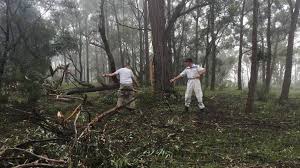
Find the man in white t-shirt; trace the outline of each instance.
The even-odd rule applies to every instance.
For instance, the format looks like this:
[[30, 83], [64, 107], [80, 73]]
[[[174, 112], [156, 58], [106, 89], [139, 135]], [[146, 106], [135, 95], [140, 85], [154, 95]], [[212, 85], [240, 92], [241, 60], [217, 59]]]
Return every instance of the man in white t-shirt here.
[[198, 101], [198, 106], [200, 109], [200, 111], [203, 111], [205, 109], [205, 105], [203, 103], [203, 95], [201, 87], [200, 79], [201, 75], [205, 74], [206, 70], [198, 65], [193, 64], [193, 60], [190, 58], [186, 58], [188, 59], [185, 59], [184, 63], [186, 67], [185, 70], [176, 77], [170, 80], [171, 84], [172, 83], [181, 78], [186, 76], [188, 79], [187, 86], [185, 94], [185, 111], [189, 111], [188, 110], [190, 106], [192, 94], [194, 92], [196, 97]]
[[[127, 65], [123, 68], [119, 69], [113, 73], [108, 74], [104, 74], [103, 77], [108, 77], [119, 76], [120, 82], [120, 87], [118, 91], [118, 97], [117, 106], [121, 106], [131, 100], [134, 96], [134, 90], [133, 83], [135, 83], [138, 87], [138, 83], [129, 65]], [[127, 107], [128, 109], [133, 110], [135, 107], [135, 102], [133, 102], [128, 106]]]

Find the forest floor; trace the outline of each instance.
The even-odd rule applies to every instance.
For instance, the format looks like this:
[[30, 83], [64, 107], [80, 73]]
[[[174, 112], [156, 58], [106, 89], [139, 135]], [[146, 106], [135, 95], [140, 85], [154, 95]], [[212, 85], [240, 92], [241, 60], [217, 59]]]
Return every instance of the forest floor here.
[[[208, 109], [206, 113], [200, 113], [196, 107], [196, 100], [194, 100], [190, 112], [184, 112], [183, 98], [184, 88], [179, 87], [178, 92], [181, 96], [166, 99], [158, 98], [145, 89], [141, 92], [137, 101], [138, 110], [130, 112], [125, 110], [109, 118], [97, 125], [96, 129], [100, 130], [101, 137], [105, 140], [105, 144], [110, 154], [109, 158], [113, 167], [204, 167], [208, 168], [221, 167], [300, 167], [300, 93], [292, 91], [292, 98], [284, 105], [278, 105], [275, 92], [264, 101], [255, 101], [256, 112], [251, 114], [244, 114], [244, 104], [246, 97], [246, 92], [241, 92], [234, 89], [225, 89], [212, 92], [206, 91], [204, 101]], [[1, 129], [0, 146], [12, 146], [28, 139], [32, 139], [30, 132], [37, 129], [24, 121], [20, 123], [12, 122], [13, 118], [1, 113], [0, 120]], [[96, 93], [88, 94], [88, 100], [92, 103], [84, 108], [91, 112], [92, 116], [115, 105], [116, 93], [107, 92], [100, 95]], [[39, 106], [55, 117], [57, 111], [68, 112], [75, 108], [78, 103], [59, 103], [47, 100], [42, 102]]]

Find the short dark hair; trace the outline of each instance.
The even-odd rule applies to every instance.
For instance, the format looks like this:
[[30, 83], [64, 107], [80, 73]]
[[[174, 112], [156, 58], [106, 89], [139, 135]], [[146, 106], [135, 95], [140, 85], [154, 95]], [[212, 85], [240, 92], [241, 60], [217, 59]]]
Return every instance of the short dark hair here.
[[191, 58], [186, 58], [184, 61], [184, 62], [188, 62], [192, 63], [193, 61], [193, 59]]

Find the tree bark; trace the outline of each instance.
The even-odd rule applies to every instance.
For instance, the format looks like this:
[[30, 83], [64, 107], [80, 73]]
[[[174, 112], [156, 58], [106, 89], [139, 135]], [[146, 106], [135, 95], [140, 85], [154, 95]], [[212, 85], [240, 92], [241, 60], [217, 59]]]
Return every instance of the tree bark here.
[[288, 43], [287, 50], [286, 63], [285, 70], [284, 79], [281, 92], [280, 99], [281, 102], [288, 99], [289, 92], [291, 81], [291, 77], [293, 61], [293, 52], [295, 33], [297, 25], [298, 22], [297, 22], [299, 14], [300, 0], [297, 0], [295, 6], [295, 8], [292, 14], [291, 20], [290, 31], [289, 29]]
[[[174, 39], [175, 39], [174, 31], [172, 31], [172, 36], [174, 37], [172, 37], [174, 50], [174, 55], [175, 69], [174, 67], [175, 75], [176, 75], [180, 73], [181, 67], [180, 60], [181, 60], [183, 56], [182, 51], [184, 44], [184, 40], [185, 42], [184, 38], [186, 27], [186, 23], [185, 21], [186, 17], [184, 16], [182, 20], [182, 24], [181, 22], [182, 27], [180, 35], [179, 43], [177, 47], [176, 48], [175, 40], [173, 40]], [[178, 81], [177, 83], [179, 83]]]
[[86, 82], [89, 83], [90, 81], [90, 73], [89, 58], [89, 40], [88, 25], [88, 16], [87, 14], [85, 22], [86, 30]]
[[[195, 22], [196, 22], [195, 29], [195, 35], [196, 33], [195, 40], [195, 61], [198, 65], [198, 60], [199, 44], [199, 23], [200, 11], [198, 8], [197, 11]], [[199, 0], [196, 1], [197, 5], [199, 4]]]
[[[64, 75], [64, 79], [67, 84], [69, 84], [69, 77], [68, 73], [65, 73]], [[66, 55], [65, 54], [63, 55], [64, 61], [64, 66], [67, 67], [68, 66], [67, 61]]]
[[209, 57], [211, 50], [211, 44], [209, 40], [210, 28], [210, 21], [209, 16], [211, 15], [208, 15], [207, 18], [208, 23], [207, 24], [206, 40], [206, 46], [205, 61], [205, 67], [206, 71], [205, 78], [205, 88], [208, 88], [209, 86], [209, 77], [210, 71], [209, 67], [210, 69], [209, 62]]
[[[259, 52], [260, 53], [260, 57], [259, 55], [261, 62], [261, 71], [262, 69], [261, 75], [262, 83], [265, 84], [266, 82], [266, 66], [265, 53], [265, 49], [264, 36], [263, 32], [260, 33], [261, 39], [261, 48]], [[258, 66], [260, 65], [258, 62]], [[259, 67], [258, 68], [259, 70]]]
[[272, 52], [271, 35], [272, 37], [271, 28], [271, 8], [272, 4], [271, 0], [268, 0], [267, 19], [268, 17], [267, 34], [267, 48], [268, 46], [267, 53], [267, 60], [266, 77], [266, 86], [265, 90], [267, 94], [269, 93], [271, 82], [272, 72]]
[[171, 36], [172, 30], [176, 21], [179, 17], [184, 15], [194, 10], [208, 5], [208, 3], [204, 3], [190, 8], [182, 12], [186, 4], [187, 0], [183, 0], [176, 6], [172, 15], [166, 25], [165, 8], [165, 0], [151, 0], [148, 7], [149, 11], [150, 22], [152, 30], [152, 35], [153, 41], [152, 39], [154, 54], [154, 64], [155, 68], [154, 77], [155, 78], [154, 85], [155, 90], [161, 92], [167, 92], [171, 89], [171, 85], [169, 81], [170, 77], [172, 59], [171, 58], [170, 51], [168, 43], [169, 39]]
[[83, 47], [82, 40], [82, 29], [81, 22], [80, 18], [78, 18], [79, 32], [79, 52], [78, 50], [79, 57], [79, 61], [78, 59], [79, 63], [79, 70], [80, 68], [79, 75], [80, 81], [83, 81], [83, 71], [82, 56], [82, 47], [83, 49], [82, 45]]
[[140, 71], [139, 75], [139, 79], [140, 81], [144, 81], [144, 74], [145, 76], [144, 71], [144, 50], [143, 37], [142, 20], [143, 19], [141, 15], [141, 13], [138, 9], [137, 13], [139, 32], [139, 73]]
[[145, 63], [146, 63], [145, 66], [145, 73], [146, 81], [149, 81], [150, 79], [150, 69], [149, 64], [150, 66], [149, 48], [149, 44], [148, 27], [149, 23], [148, 18], [148, 0], [144, 0], [144, 47]]
[[243, 33], [244, 29], [244, 13], [246, 0], [243, 0], [241, 13], [240, 20], [240, 29], [239, 46], [239, 50], [238, 67], [238, 90], [242, 90], [242, 65], [243, 49], [243, 43], [244, 31]]
[[[104, 8], [105, 0], [102, 0], [100, 6], [99, 24], [98, 28], [99, 30], [100, 35], [103, 42], [105, 51], [107, 55], [109, 63], [110, 72], [112, 72], [112, 73], [116, 71], [115, 63], [113, 55], [110, 49], [109, 43], [106, 36], [105, 20], [104, 13]], [[113, 82], [118, 83], [118, 79], [115, 77], [113, 77]]]
[[170, 65], [171, 61], [169, 53], [169, 51], [166, 37], [168, 36], [164, 33], [167, 33], [165, 28], [166, 24], [165, 11], [165, 1], [163, 0], [158, 0], [154, 1], [152, 0], [150, 1], [149, 2], [149, 13], [150, 21], [152, 32], [152, 38], [153, 38], [152, 42], [154, 53], [154, 68], [155, 66], [154, 73], [154, 87], [155, 91], [162, 92], [167, 92], [170, 90], [171, 86], [169, 81], [170, 77]]
[[273, 53], [273, 57], [271, 65], [271, 78], [273, 75], [274, 71], [277, 61], [278, 46], [280, 41], [279, 38], [279, 34], [277, 34], [276, 37], [275, 45]]
[[7, 62], [9, 51], [10, 32], [10, 19], [9, 15], [10, 5], [10, 1], [8, 0], [5, 1], [6, 5], [6, 28], [5, 35], [4, 50], [0, 59], [0, 88], [2, 88], [3, 82], [3, 76], [5, 68], [5, 66]]
[[254, 104], [254, 100], [256, 88], [257, 80], [257, 72], [258, 74], [257, 67], [257, 38], [258, 20], [258, 16], [259, 4], [258, 0], [253, 0], [253, 23], [252, 28], [253, 26], [252, 35], [252, 48], [251, 67], [251, 75], [249, 84], [249, 88], [247, 101], [246, 106], [246, 113], [249, 113], [253, 112]]
[[97, 75], [101, 74], [100, 73], [100, 67], [99, 58], [100, 54], [99, 56], [98, 52], [96, 45], [94, 49], [96, 50], [94, 50], [95, 54], [95, 66]]
[[116, 23], [117, 29], [117, 36], [118, 40], [119, 50], [121, 60], [121, 64], [123, 68], [125, 66], [125, 62], [123, 53], [122, 44], [122, 40], [121, 36], [120, 27], [118, 23], [119, 23], [118, 15], [117, 14], [117, 10], [115, 5], [115, 1], [111, 2], [113, 3], [113, 6]]
[[215, 25], [215, 3], [214, 0], [210, 6], [210, 21], [211, 25], [210, 30], [212, 40], [211, 41], [211, 55], [212, 60], [211, 75], [211, 83], [210, 88], [211, 90], [215, 90], [216, 70], [216, 42]]

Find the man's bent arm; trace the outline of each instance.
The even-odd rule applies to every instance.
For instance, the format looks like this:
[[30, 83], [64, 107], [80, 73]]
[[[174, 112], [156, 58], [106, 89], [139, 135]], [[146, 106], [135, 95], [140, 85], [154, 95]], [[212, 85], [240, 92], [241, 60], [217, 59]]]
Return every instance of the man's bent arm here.
[[205, 68], [202, 70], [198, 71], [198, 72], [200, 76], [206, 73], [206, 69]]

